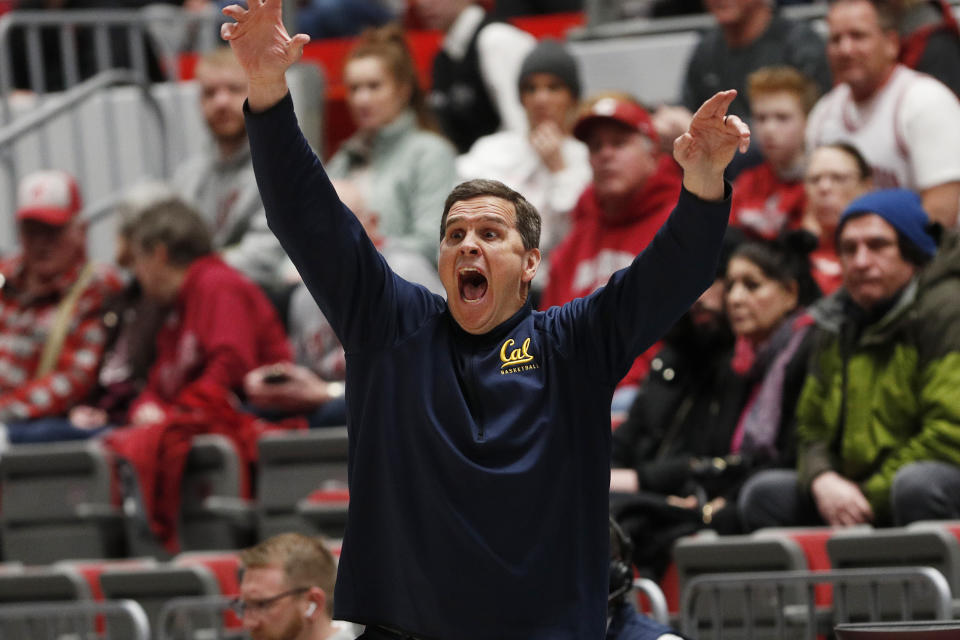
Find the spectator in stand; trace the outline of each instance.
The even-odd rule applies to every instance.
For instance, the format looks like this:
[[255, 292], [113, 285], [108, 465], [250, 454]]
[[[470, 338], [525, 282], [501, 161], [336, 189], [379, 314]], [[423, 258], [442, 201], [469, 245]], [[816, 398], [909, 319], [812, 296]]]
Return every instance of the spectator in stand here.
[[486, 15], [483, 9], [471, 0], [412, 0], [427, 27], [445, 32], [442, 47], [433, 60], [432, 89], [429, 99], [430, 106], [437, 115], [443, 132], [455, 145], [459, 153], [466, 153], [477, 139], [500, 130], [525, 131], [526, 119], [517, 94], [517, 81], [522, 61], [536, 44], [533, 36], [506, 23], [498, 22]]
[[[791, 231], [776, 241], [750, 240], [733, 249], [723, 283], [718, 282], [701, 297], [687, 317], [668, 338], [623, 425], [614, 432], [611, 480], [611, 509], [635, 543], [635, 564], [652, 576], [660, 577], [665, 569], [674, 540], [706, 527], [722, 533], [737, 533], [741, 527], [734, 504], [744, 480], [761, 468], [793, 465], [795, 457], [794, 432], [796, 403], [806, 374], [812, 322], [804, 309], [819, 293], [811, 277], [807, 256], [816, 240], [806, 231]], [[718, 300], [721, 296], [736, 341], [731, 349]]]
[[818, 246], [811, 255], [812, 274], [824, 295], [830, 295], [842, 285], [842, 270], [835, 244], [836, 229], [843, 211], [857, 197], [872, 189], [872, 175], [870, 166], [856, 148], [846, 142], [820, 146], [813, 151], [808, 162], [805, 178], [806, 202], [803, 226], [818, 237]]
[[283, 533], [264, 540], [255, 546], [240, 552], [240, 560], [243, 570], [239, 597], [235, 604], [238, 615], [242, 618], [244, 629], [256, 640], [351, 640], [357, 636], [348, 624], [332, 621], [334, 588], [338, 563], [322, 540], [295, 533]]
[[916, 520], [960, 518], [960, 347], [960, 240], [954, 232], [946, 235], [938, 254], [934, 231], [916, 193], [901, 188], [871, 192], [853, 201], [843, 214], [836, 233], [845, 287], [810, 310], [817, 323], [811, 366], [797, 409], [798, 470], [771, 470], [756, 476], [742, 489], [740, 511], [747, 527], [829, 524], [833, 526], [907, 524]]
[[368, 206], [378, 214], [382, 233], [398, 246], [417, 251], [433, 262], [436, 255], [436, 234], [435, 213], [442, 210], [445, 197], [456, 181], [455, 151], [437, 132], [419, 84], [414, 63], [400, 26], [394, 24], [365, 32], [348, 55], [344, 70], [348, 107], [358, 131], [344, 143], [326, 166], [331, 177], [351, 179], [365, 193]]
[[73, 177], [63, 171], [37, 171], [23, 178], [18, 187], [16, 218], [21, 251], [0, 263], [0, 424], [6, 425], [5, 441], [20, 442], [34, 429], [42, 431], [44, 418], [62, 419], [70, 408], [87, 397], [96, 382], [97, 371], [107, 340], [103, 317], [105, 301], [122, 290], [122, 280], [113, 268], [88, 261], [86, 254], [86, 224], [80, 215], [82, 207], [80, 191]]
[[209, 233], [199, 214], [180, 201], [160, 202], [144, 211], [137, 220], [130, 246], [133, 270], [146, 296], [169, 309], [166, 321], [156, 337], [156, 359], [150, 370], [147, 386], [134, 403], [130, 413], [130, 423], [139, 424], [162, 421], [176, 407], [180, 396], [192, 385], [204, 382], [229, 392], [241, 390], [244, 374], [258, 366], [291, 360], [291, 352], [286, 336], [272, 305], [259, 288], [213, 253]]
[[155, 337], [156, 357], [149, 371], [146, 386], [132, 404], [128, 419], [129, 427], [112, 431], [105, 440], [118, 462], [118, 470], [123, 480], [124, 499], [132, 499], [136, 513], [150, 521], [141, 531], [152, 534], [164, 547], [156, 552], [176, 553], [179, 549], [180, 500], [183, 471], [195, 435], [217, 433], [230, 439], [241, 457], [243, 471], [256, 460], [256, 441], [264, 431], [275, 428], [303, 428], [302, 420], [286, 420], [281, 424], [270, 424], [242, 411], [236, 395], [241, 390], [244, 374], [261, 365], [289, 361], [292, 353], [275, 310], [261, 288], [213, 253], [209, 230], [200, 214], [178, 199], [149, 206], [136, 220], [130, 246], [133, 270], [145, 296], [166, 310], [162, 326]]
[[818, 98], [816, 86], [800, 72], [790, 67], [766, 67], [751, 73], [747, 79], [754, 133], [757, 145], [764, 156], [764, 163], [741, 172], [734, 183], [731, 224], [742, 228], [749, 234], [770, 239], [775, 238], [782, 230], [800, 228], [804, 211], [804, 194], [803, 173], [806, 160], [804, 136], [807, 115]]
[[[683, 82], [681, 106], [662, 106], [655, 111], [654, 120], [659, 134], [663, 140], [670, 141], [687, 129], [691, 112], [702, 102], [704, 96], [711, 95], [720, 88], [733, 88], [739, 91], [730, 111], [747, 121], [750, 114], [747, 89], [747, 77], [752, 71], [769, 66], [792, 66], [815, 81], [821, 93], [830, 89], [831, 82], [822, 39], [807, 22], [792, 22], [776, 12], [774, 0], [705, 0], [705, 5], [716, 21], [717, 27], [705, 32], [690, 57]], [[731, 180], [744, 168], [758, 164], [763, 160], [754, 143], [746, 156], [738, 157], [728, 170], [727, 175]]]
[[[611, 93], [596, 96], [587, 103], [573, 130], [574, 136], [587, 145], [593, 180], [580, 197], [571, 215], [572, 226], [568, 234], [552, 253], [549, 277], [540, 306], [546, 309], [589, 294], [606, 283], [613, 273], [631, 263], [647, 246], [669, 215], [680, 188], [680, 173], [673, 158], [659, 152], [659, 141], [649, 114], [631, 97], [625, 94]], [[637, 361], [623, 382], [614, 403], [617, 410], [626, 411], [638, 385], [647, 371], [650, 358], [655, 350], [651, 349]]]
[[[310, 427], [340, 426], [346, 424], [345, 388], [346, 358], [343, 347], [302, 281], [292, 294], [289, 313], [289, 326], [297, 363], [280, 363], [259, 367], [246, 375], [244, 384], [247, 400], [260, 414], [272, 415], [307, 414]], [[368, 236], [397, 274], [409, 281], [424, 285], [432, 292], [443, 295], [443, 289], [435, 268], [421, 254], [411, 251], [383, 236], [379, 230], [378, 215], [369, 209], [361, 192], [354, 184], [344, 180], [334, 180], [333, 184], [340, 198], [361, 222]]]
[[497, 180], [522, 193], [536, 207], [542, 219], [540, 252], [546, 257], [565, 235], [569, 226], [569, 214], [591, 177], [587, 147], [570, 134], [580, 94], [580, 76], [576, 61], [560, 42], [548, 38], [539, 42], [523, 62], [519, 78], [519, 89], [528, 124], [528, 132], [504, 131], [481, 138], [456, 162], [461, 179], [484, 178]]
[[[154, 357], [154, 338], [162, 320], [162, 311], [154, 302], [143, 296], [138, 282], [131, 276], [123, 289], [108, 298], [102, 307], [102, 320], [107, 335], [95, 385], [82, 402], [72, 407], [66, 416], [31, 421], [28, 425], [11, 428], [8, 439], [15, 443], [79, 440], [102, 435], [109, 426], [124, 424], [130, 404], [142, 389]], [[147, 183], [133, 190], [117, 207], [115, 213], [119, 220], [116, 241], [116, 264], [126, 271], [131, 267], [129, 245], [137, 215], [148, 206], [173, 196], [167, 185]]]
[[855, 145], [871, 165], [875, 184], [878, 188], [901, 187], [913, 189], [921, 195], [924, 209], [932, 219], [949, 228], [956, 224], [960, 193], [960, 107], [957, 97], [944, 85], [931, 77], [918, 73], [897, 62], [899, 44], [895, 19], [888, 5], [864, 0], [838, 0], [830, 5], [827, 16], [829, 35], [827, 53], [837, 86], [818, 101], [809, 118], [806, 136], [809, 150], [826, 143], [845, 141]]
[[338, 38], [356, 36], [365, 28], [373, 26], [381, 26], [399, 17], [386, 0], [300, 0], [296, 17], [298, 30], [309, 35], [313, 38]]
[[228, 47], [213, 50], [201, 58], [196, 67], [196, 78], [200, 91], [200, 109], [215, 143], [208, 150], [186, 160], [176, 170], [172, 182], [177, 193], [201, 214], [211, 230], [213, 247], [222, 253], [226, 262], [248, 276], [272, 295], [280, 295], [285, 286], [281, 275], [285, 254], [267, 225], [265, 215], [253, 173], [242, 108], [247, 89], [245, 75]]
[[933, 76], [951, 89], [955, 95], [960, 96], [960, 30], [950, 4], [943, 0], [901, 0], [893, 5], [898, 9], [898, 30], [901, 41], [899, 59], [901, 63], [920, 72]]
[[[9, 49], [2, 54], [9, 57], [13, 86], [19, 89], [29, 89], [39, 93], [61, 91], [102, 71], [114, 68], [136, 69], [143, 72], [151, 81], [163, 81], [169, 79], [161, 66], [148, 32], [143, 40], [133, 38], [122, 28], [106, 28], [101, 23], [88, 26], [75, 26], [69, 30], [71, 41], [76, 44], [69, 50], [64, 50], [65, 41], [56, 26], [38, 28], [39, 48], [36, 53], [29, 47], [27, 29], [13, 27], [9, 32]], [[154, 4], [182, 5], [182, 0], [14, 0], [13, 9], [21, 11], [45, 11], [116, 9], [138, 9]], [[99, 38], [105, 34], [107, 47], [101, 48]], [[33, 76], [35, 68], [39, 75]]]
[[683, 86], [683, 106], [692, 111], [720, 88], [733, 88], [739, 91], [730, 111], [745, 119], [750, 115], [747, 88], [747, 77], [752, 71], [769, 66], [792, 66], [815, 81], [821, 92], [829, 91], [831, 80], [822, 39], [807, 22], [791, 22], [777, 13], [773, 2], [769, 0], [706, 0], [706, 6], [718, 25], [705, 33], [695, 49], [688, 64]]

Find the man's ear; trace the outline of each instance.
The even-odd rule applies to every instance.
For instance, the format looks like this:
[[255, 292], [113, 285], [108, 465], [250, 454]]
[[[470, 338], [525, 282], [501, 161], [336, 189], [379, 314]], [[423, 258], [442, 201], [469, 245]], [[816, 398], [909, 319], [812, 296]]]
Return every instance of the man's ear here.
[[526, 284], [531, 282], [535, 276], [539, 267], [541, 260], [541, 253], [539, 249], [533, 248], [525, 252], [523, 270], [521, 277], [521, 282]]
[[326, 604], [326, 593], [320, 588], [315, 586], [310, 588], [307, 594], [308, 605], [304, 612], [304, 617], [310, 619], [314, 618], [319, 613], [323, 611]]

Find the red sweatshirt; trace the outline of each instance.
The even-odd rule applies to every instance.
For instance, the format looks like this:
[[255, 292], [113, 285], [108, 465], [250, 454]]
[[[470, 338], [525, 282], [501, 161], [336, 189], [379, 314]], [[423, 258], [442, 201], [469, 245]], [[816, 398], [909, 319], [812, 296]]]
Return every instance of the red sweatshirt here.
[[739, 227], [752, 234], [769, 239], [775, 238], [782, 230], [799, 228], [802, 220], [805, 203], [804, 183], [801, 179], [786, 181], [778, 177], [772, 166], [767, 163], [740, 172], [733, 186], [730, 225]]
[[259, 366], [291, 359], [292, 353], [282, 325], [272, 305], [257, 285], [213, 254], [197, 260], [190, 266], [173, 309], [157, 336], [156, 360], [150, 370], [146, 388], [131, 408], [131, 415], [142, 402], [151, 401], [165, 407], [178, 402], [178, 397], [191, 384], [202, 381], [229, 390], [239, 390], [245, 373]]
[[[550, 255], [550, 276], [541, 301], [541, 309], [563, 304], [575, 298], [587, 295], [605, 284], [612, 274], [630, 264], [636, 256], [644, 250], [669, 216], [679, 196], [682, 175], [678, 166], [669, 155], [663, 154], [660, 159], [658, 169], [643, 188], [634, 194], [632, 202], [619, 217], [611, 218], [601, 210], [592, 184], [585, 190], [571, 214], [573, 226], [565, 238]], [[621, 384], [638, 384], [647, 371], [649, 359], [659, 346], [655, 345], [637, 361]]]

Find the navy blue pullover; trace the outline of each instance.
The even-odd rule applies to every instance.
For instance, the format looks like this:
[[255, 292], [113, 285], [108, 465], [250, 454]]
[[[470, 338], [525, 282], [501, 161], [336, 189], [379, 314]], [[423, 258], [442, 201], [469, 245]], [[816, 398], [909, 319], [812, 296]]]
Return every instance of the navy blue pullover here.
[[730, 201], [711, 204], [683, 191], [675, 211], [645, 252], [595, 294], [540, 313], [527, 306], [486, 335], [469, 335], [452, 319], [444, 299], [394, 275], [367, 237], [360, 224], [340, 200], [300, 132], [289, 96], [266, 112], [246, 115], [256, 175], [269, 223], [347, 351], [350, 507], [335, 591], [335, 618], [380, 625], [439, 640], [541, 639], [600, 640], [605, 636], [608, 582], [608, 505], [611, 397], [615, 386], [639, 354], [660, 337], [713, 280]]

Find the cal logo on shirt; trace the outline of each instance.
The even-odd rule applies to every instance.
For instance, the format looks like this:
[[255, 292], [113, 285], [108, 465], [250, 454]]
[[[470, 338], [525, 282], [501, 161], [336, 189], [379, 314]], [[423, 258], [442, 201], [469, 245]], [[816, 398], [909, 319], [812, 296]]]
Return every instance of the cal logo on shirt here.
[[531, 338], [527, 337], [519, 347], [513, 338], [507, 339], [503, 344], [500, 350], [501, 370], [501, 375], [516, 373], [539, 368], [539, 365], [535, 361], [534, 355], [530, 353]]

